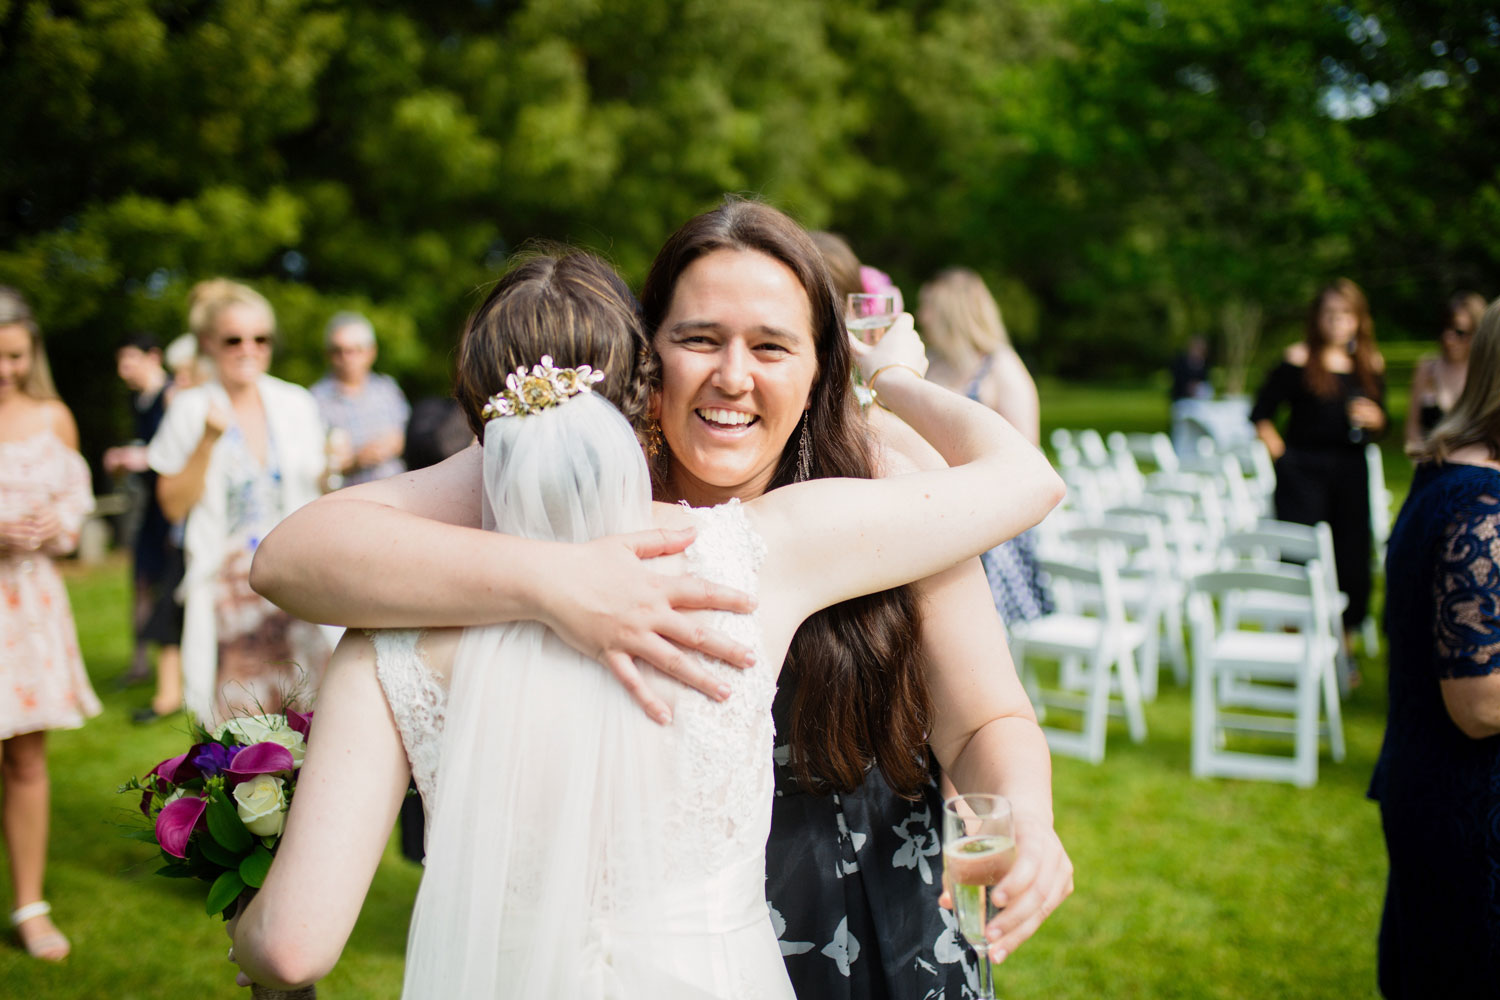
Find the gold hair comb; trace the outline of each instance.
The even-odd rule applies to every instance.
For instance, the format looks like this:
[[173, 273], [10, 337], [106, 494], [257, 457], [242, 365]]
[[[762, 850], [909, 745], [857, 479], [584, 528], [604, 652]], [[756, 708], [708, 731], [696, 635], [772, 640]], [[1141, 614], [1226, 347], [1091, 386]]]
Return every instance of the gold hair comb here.
[[559, 405], [577, 394], [592, 392], [592, 385], [604, 380], [605, 374], [587, 365], [571, 368], [556, 368], [550, 355], [543, 355], [539, 363], [528, 372], [524, 365], [506, 377], [506, 389], [490, 397], [481, 414], [486, 421], [503, 417], [534, 414]]

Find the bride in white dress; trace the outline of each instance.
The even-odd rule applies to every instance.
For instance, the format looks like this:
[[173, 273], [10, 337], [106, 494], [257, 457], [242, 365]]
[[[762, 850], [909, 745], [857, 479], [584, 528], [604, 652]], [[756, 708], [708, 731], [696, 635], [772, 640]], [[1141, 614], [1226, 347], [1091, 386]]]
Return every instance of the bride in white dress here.
[[[991, 547], [1031, 523], [993, 503], [1015, 475], [1048, 476], [1045, 460], [994, 412], [922, 380], [926, 356], [905, 318], [874, 348], [853, 347], [859, 367], [881, 401], [936, 446], [953, 468], [876, 481], [817, 479], [709, 510], [651, 503], [646, 462], [628, 420], [647, 399], [649, 356], [628, 291], [606, 264], [584, 253], [530, 260], [505, 277], [471, 322], [460, 354], [461, 377], [490, 382], [496, 395], [484, 426], [485, 526], [538, 541], [522, 573], [545, 573], [556, 545], [651, 527], [696, 527], [697, 537], [678, 565], [759, 598], [751, 615], [704, 612], [704, 623], [753, 648], [758, 665], [743, 671], [705, 660], [733, 692], [726, 701], [677, 696], [688, 690], [661, 674], [650, 679], [674, 714], [667, 727], [647, 721], [611, 676], [538, 623], [347, 636], [329, 666], [285, 838], [265, 885], [234, 929], [234, 953], [245, 975], [282, 988], [318, 979], [333, 966], [354, 923], [411, 774], [428, 809], [428, 860], [408, 940], [404, 997], [735, 998], [792, 998], [764, 893], [764, 856], [773, 793], [771, 706], [777, 673], [797, 625], [822, 607], [932, 574]], [[752, 331], [704, 330], [760, 362], [805, 366], [815, 347], [807, 298], [789, 268], [748, 275], [788, 309], [783, 323]], [[756, 434], [754, 407], [704, 401], [702, 414], [729, 435]], [[504, 392], [505, 375], [519, 366], [531, 373]]]

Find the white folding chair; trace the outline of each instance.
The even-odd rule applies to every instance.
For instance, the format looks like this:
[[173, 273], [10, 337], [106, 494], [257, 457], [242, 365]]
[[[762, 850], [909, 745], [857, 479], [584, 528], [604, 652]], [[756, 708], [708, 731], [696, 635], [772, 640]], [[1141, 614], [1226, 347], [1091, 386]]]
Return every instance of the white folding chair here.
[[[1135, 654], [1145, 642], [1145, 629], [1126, 619], [1120, 594], [1116, 555], [1104, 548], [1084, 562], [1043, 557], [1038, 563], [1058, 610], [1040, 618], [1010, 625], [1010, 649], [1032, 700], [1044, 722], [1055, 708], [1081, 713], [1081, 730], [1071, 730], [1044, 723], [1043, 729], [1052, 751], [1098, 763], [1104, 757], [1108, 717], [1112, 709], [1112, 690], [1119, 691], [1118, 711], [1125, 717], [1132, 742], [1144, 742], [1146, 729]], [[1058, 661], [1060, 678], [1071, 675], [1081, 680], [1081, 687], [1043, 687], [1034, 661], [1040, 658]], [[1087, 589], [1100, 595], [1096, 613], [1089, 614], [1073, 596], [1074, 588]]]
[[[1222, 562], [1220, 568], [1233, 568], [1236, 562], [1278, 561], [1287, 560], [1306, 565], [1316, 560], [1322, 571], [1319, 578], [1323, 593], [1323, 608], [1327, 617], [1321, 624], [1334, 644], [1339, 691], [1347, 697], [1349, 690], [1350, 661], [1342, 640], [1343, 630], [1342, 616], [1349, 599], [1339, 588], [1330, 526], [1324, 521], [1312, 526], [1263, 518], [1251, 528], [1229, 534], [1221, 542]], [[1257, 592], [1236, 596], [1225, 605], [1227, 627], [1237, 627], [1241, 621], [1253, 622], [1266, 629], [1310, 627], [1312, 611], [1309, 604], [1292, 596], [1267, 592]]]
[[[1142, 699], [1149, 704], [1157, 695], [1164, 622], [1170, 619], [1176, 632], [1165, 635], [1169, 659], [1181, 684], [1187, 683], [1187, 657], [1182, 635], [1182, 582], [1175, 577], [1159, 520], [1107, 516], [1099, 523], [1075, 527], [1062, 534], [1062, 541], [1078, 555], [1087, 557], [1105, 547], [1121, 558], [1118, 568], [1121, 601], [1126, 621], [1139, 626], [1145, 632], [1138, 663]], [[1079, 587], [1074, 590], [1084, 610], [1095, 611], [1102, 609], [1102, 594]], [[1063, 687], [1081, 687], [1081, 681], [1075, 673], [1063, 677]]]
[[[1190, 585], [1189, 612], [1194, 649], [1192, 767], [1194, 775], [1289, 781], [1305, 788], [1316, 783], [1320, 735], [1327, 735], [1333, 760], [1343, 761], [1345, 753], [1340, 704], [1334, 672], [1334, 644], [1326, 629], [1315, 627], [1296, 632], [1256, 631], [1224, 627], [1221, 606], [1234, 595], [1266, 590], [1308, 601], [1314, 621], [1325, 621], [1321, 569], [1316, 560], [1305, 567], [1284, 564], [1214, 571], [1197, 576]], [[1292, 756], [1227, 748], [1227, 733], [1232, 731], [1293, 737]], [[1228, 676], [1227, 691], [1220, 679]]]
[[[1366, 445], [1365, 452], [1368, 474], [1371, 511], [1372, 545], [1372, 575], [1382, 571], [1386, 552], [1386, 547], [1392, 524], [1392, 508], [1395, 498], [1386, 484], [1383, 468], [1383, 456], [1379, 445], [1372, 443]], [[1367, 614], [1361, 626], [1362, 644], [1366, 655], [1375, 656], [1379, 647], [1379, 629], [1373, 615]]]

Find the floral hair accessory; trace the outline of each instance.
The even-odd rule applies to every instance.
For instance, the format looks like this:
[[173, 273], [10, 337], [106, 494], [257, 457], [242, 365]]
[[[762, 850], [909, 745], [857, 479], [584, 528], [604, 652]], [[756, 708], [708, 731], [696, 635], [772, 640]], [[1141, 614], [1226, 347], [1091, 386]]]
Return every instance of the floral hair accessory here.
[[556, 368], [550, 355], [543, 355], [539, 363], [529, 371], [523, 366], [506, 377], [506, 389], [490, 397], [481, 414], [486, 421], [502, 417], [533, 414], [562, 404], [575, 395], [592, 392], [592, 385], [603, 380], [606, 374], [587, 365], [571, 368]]

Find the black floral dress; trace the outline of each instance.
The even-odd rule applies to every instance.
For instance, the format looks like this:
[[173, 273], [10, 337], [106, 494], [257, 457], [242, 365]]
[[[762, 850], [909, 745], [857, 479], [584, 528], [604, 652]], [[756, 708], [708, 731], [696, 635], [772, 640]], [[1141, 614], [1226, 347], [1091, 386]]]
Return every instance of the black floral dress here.
[[1379, 983], [1385, 997], [1494, 997], [1500, 994], [1500, 735], [1477, 740], [1465, 736], [1448, 716], [1439, 686], [1442, 679], [1483, 676], [1500, 669], [1500, 471], [1452, 464], [1420, 467], [1392, 533], [1388, 547], [1386, 625], [1390, 648], [1390, 701], [1388, 727], [1369, 793], [1379, 804], [1391, 863], [1379, 941]]
[[788, 748], [781, 742], [788, 731], [792, 686], [784, 679], [773, 710], [778, 738], [776, 753], [776, 795], [767, 850], [767, 895], [784, 960], [797, 995], [804, 1000], [962, 1000], [975, 996], [977, 969], [975, 956], [958, 934], [952, 914], [936, 904], [941, 890], [940, 795], [936, 781], [929, 782], [920, 801], [903, 800], [874, 769], [859, 788], [848, 794], [812, 794], [800, 788], [789, 765]]

